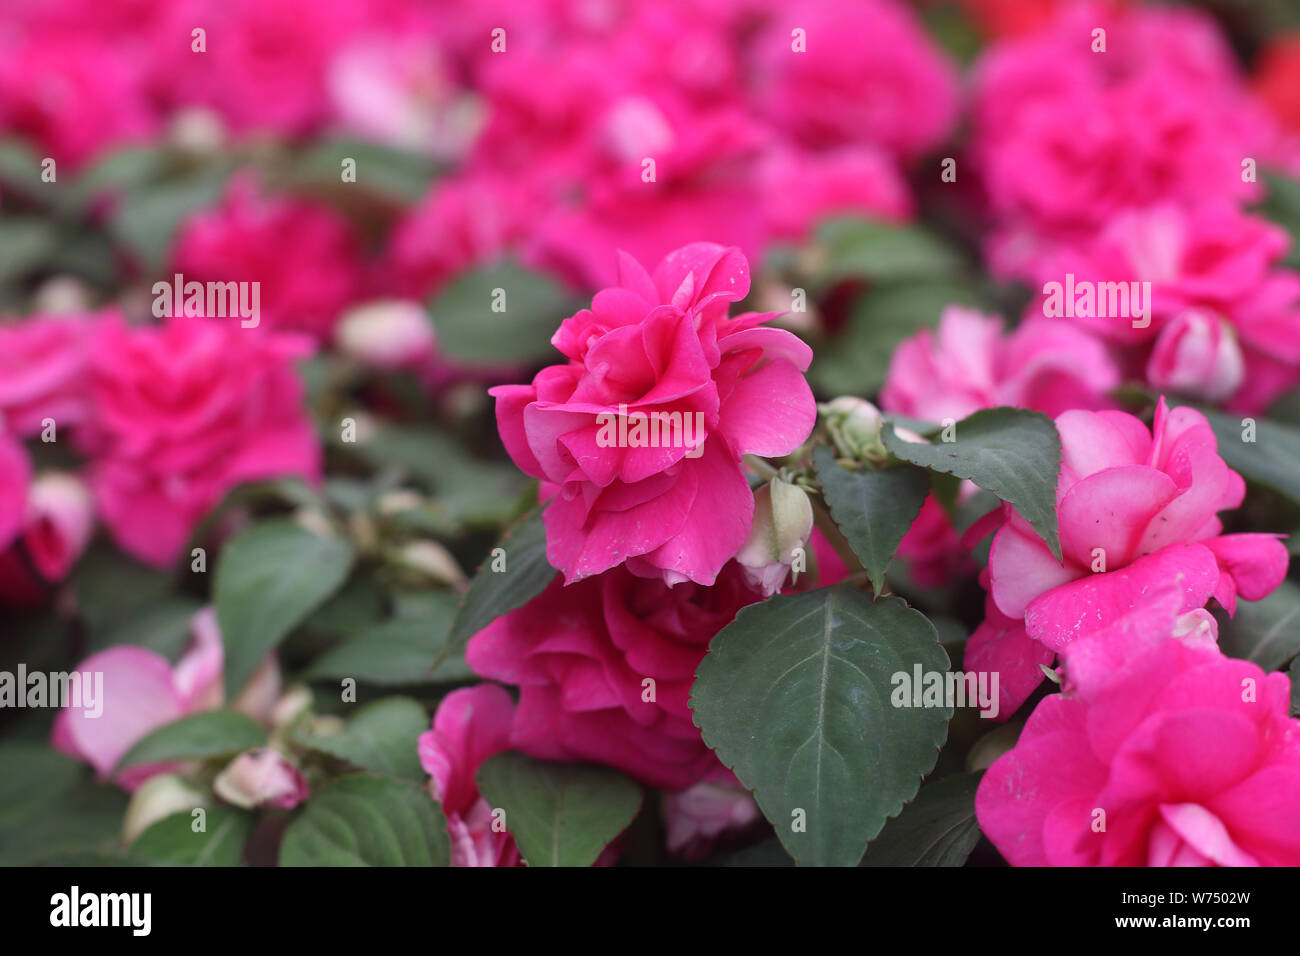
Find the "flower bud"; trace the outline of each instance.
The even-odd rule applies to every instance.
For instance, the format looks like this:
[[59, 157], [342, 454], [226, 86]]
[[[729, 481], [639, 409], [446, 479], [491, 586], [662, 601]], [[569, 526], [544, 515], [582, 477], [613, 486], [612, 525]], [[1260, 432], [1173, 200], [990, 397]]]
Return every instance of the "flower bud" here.
[[128, 805], [123, 822], [123, 839], [128, 845], [153, 823], [179, 812], [188, 811], [205, 805], [204, 795], [175, 774], [157, 774], [144, 781], [135, 791]]
[[803, 489], [779, 479], [774, 479], [755, 493], [754, 517], [749, 539], [736, 555], [736, 560], [744, 569], [749, 583], [768, 597], [780, 589], [797, 557], [803, 553], [812, 530], [813, 516], [811, 503]]
[[880, 411], [871, 402], [851, 396], [842, 396], [819, 406], [831, 438], [840, 454], [845, 457], [857, 459], [884, 459], [886, 452], [880, 434], [883, 421]]
[[212, 785], [216, 795], [226, 802], [247, 809], [263, 805], [286, 809], [294, 807], [308, 797], [308, 787], [302, 773], [280, 753], [271, 749], [257, 749], [241, 753], [218, 776]]
[[386, 370], [419, 366], [433, 357], [435, 348], [435, 335], [431, 319], [418, 303], [402, 300], [386, 300], [366, 304], [351, 310], [342, 317], [335, 331], [336, 344], [341, 352], [371, 368]]
[[28, 490], [23, 541], [35, 567], [50, 582], [62, 581], [85, 549], [93, 531], [94, 513], [91, 495], [86, 485], [75, 476], [66, 473], [48, 472], [38, 476]]
[[465, 579], [463, 572], [451, 554], [440, 544], [431, 540], [416, 540], [403, 545], [396, 553], [397, 562], [404, 568], [436, 583], [455, 586], [464, 583]]
[[1229, 397], [1242, 385], [1245, 373], [1243, 355], [1231, 327], [1216, 316], [1206, 312], [1189, 310], [1174, 317], [1160, 333], [1147, 366], [1147, 376], [1150, 383], [1157, 388], [1215, 401]]
[[312, 692], [308, 686], [301, 684], [295, 684], [287, 689], [275, 704], [271, 712], [271, 725], [277, 729], [287, 727], [296, 721], [302, 715], [309, 712], [313, 703]]

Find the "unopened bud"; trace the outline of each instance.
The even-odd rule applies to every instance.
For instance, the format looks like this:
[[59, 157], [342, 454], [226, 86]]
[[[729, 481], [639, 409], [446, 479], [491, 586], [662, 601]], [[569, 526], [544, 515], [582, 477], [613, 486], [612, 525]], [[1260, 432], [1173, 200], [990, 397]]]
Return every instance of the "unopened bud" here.
[[176, 813], [192, 810], [205, 805], [204, 795], [175, 774], [158, 774], [149, 778], [136, 789], [127, 808], [123, 823], [123, 838], [126, 843], [131, 843], [152, 824]]
[[754, 519], [749, 538], [736, 557], [751, 584], [767, 597], [780, 589], [796, 559], [806, 546], [813, 526], [813, 513], [810, 500], [802, 488], [778, 479], [774, 479], [755, 493]]
[[844, 457], [862, 460], [870, 459], [883, 460], [886, 452], [880, 436], [883, 419], [879, 410], [871, 402], [851, 396], [842, 396], [819, 406], [831, 438], [840, 454]]
[[308, 787], [302, 773], [280, 753], [270, 748], [246, 751], [235, 758], [216, 778], [213, 785], [214, 793], [223, 800], [236, 806], [248, 809], [263, 805], [287, 809], [295, 806], [308, 797]]
[[457, 586], [464, 583], [465, 579], [464, 573], [447, 549], [437, 542], [430, 540], [416, 540], [403, 545], [396, 553], [397, 562], [404, 568], [436, 583]]
[[416, 302], [401, 300], [387, 300], [365, 304], [346, 313], [335, 328], [335, 341], [340, 351], [369, 367], [384, 370], [415, 367], [424, 363], [434, 355], [435, 337], [432, 321], [423, 308]]

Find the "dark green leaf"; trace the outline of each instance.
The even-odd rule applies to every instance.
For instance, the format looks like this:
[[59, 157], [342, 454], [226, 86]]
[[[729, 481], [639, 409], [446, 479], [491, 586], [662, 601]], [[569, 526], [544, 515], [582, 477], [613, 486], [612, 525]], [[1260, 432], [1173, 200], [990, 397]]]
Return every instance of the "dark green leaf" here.
[[640, 787], [621, 774], [607, 767], [538, 761], [517, 753], [503, 753], [490, 758], [480, 767], [477, 776], [480, 792], [493, 808], [505, 810], [505, 827], [515, 840], [525, 861], [531, 866], [591, 866], [603, 851], [635, 818], [641, 803]]
[[281, 866], [448, 866], [450, 849], [444, 816], [426, 789], [412, 782], [379, 776], [358, 775], [345, 777], [328, 784], [315, 793], [287, 828], [280, 850]]
[[340, 732], [327, 735], [301, 734], [294, 741], [304, 747], [333, 756], [347, 762], [357, 769], [372, 771], [390, 776], [422, 781], [426, 776], [421, 766], [417, 751], [417, 737], [429, 729], [430, 721], [424, 709], [416, 701], [403, 697], [391, 697], [361, 707]]
[[459, 609], [444, 647], [436, 662], [440, 664], [444, 657], [461, 649], [469, 639], [497, 618], [526, 604], [543, 591], [557, 574], [547, 560], [545, 529], [540, 508], [528, 515], [506, 532], [498, 546], [503, 552], [498, 560], [490, 555], [477, 573]]
[[862, 866], [961, 867], [979, 840], [980, 832], [975, 816], [974, 799], [980, 774], [957, 774], [924, 784], [914, 800], [905, 807], [900, 815], [888, 822], [878, 837], [869, 846]]
[[875, 599], [844, 585], [793, 596], [779, 596], [741, 610], [735, 621], [716, 635], [696, 674], [690, 704], [705, 741], [750, 790], [788, 852], [803, 865], [856, 865], [889, 816], [899, 812], [934, 765], [953, 707], [894, 707], [891, 699], [893, 675], [947, 671], [948, 659], [929, 620], [896, 596]]
[[218, 806], [205, 809], [205, 829], [201, 833], [193, 830], [194, 819], [190, 811], [180, 811], [152, 824], [132, 844], [129, 851], [129, 859], [142, 864], [176, 866], [208, 866], [231, 867], [241, 865], [243, 847], [252, 831], [255, 820], [253, 815], [230, 807]]
[[359, 681], [384, 686], [400, 686], [442, 681], [462, 680], [473, 676], [458, 655], [449, 656], [434, 672], [433, 662], [443, 649], [454, 613], [454, 597], [449, 593], [437, 595], [436, 612], [415, 618], [398, 617], [366, 628], [315, 659], [303, 675], [308, 680], [351, 677]]
[[921, 227], [904, 224], [894, 224], [857, 218], [839, 218], [822, 223], [817, 230], [817, 238], [825, 255], [826, 268], [817, 278], [827, 284], [847, 278], [862, 278], [874, 282], [921, 281], [953, 276], [962, 269], [962, 259], [948, 244]]
[[277, 519], [248, 527], [224, 547], [216, 571], [214, 599], [225, 647], [225, 686], [227, 699], [234, 699], [268, 652], [274, 649], [300, 622], [343, 584], [355, 558], [352, 546], [341, 538], [320, 536], [287, 519]]
[[1219, 453], [1227, 464], [1248, 479], [1271, 489], [1300, 504], [1300, 428], [1284, 425], [1264, 419], [1254, 419], [1198, 407], [1208, 420], [1216, 435]]
[[228, 710], [213, 710], [189, 715], [155, 729], [131, 747], [119, 762], [118, 769], [144, 764], [160, 763], [178, 760], [195, 760], [235, 754], [241, 751], [260, 746], [265, 740], [265, 732], [254, 720], [239, 712]]
[[1275, 591], [1260, 601], [1239, 601], [1235, 616], [1229, 620], [1225, 614], [1220, 617], [1219, 645], [1224, 654], [1252, 661], [1266, 671], [1281, 669], [1286, 663], [1300, 653], [1300, 585], [1285, 579]]
[[94, 782], [87, 768], [50, 749], [46, 742], [34, 743], [9, 743], [0, 745], [0, 865], [36, 865], [73, 862], [90, 863], [89, 856], [113, 858], [119, 851], [119, 836], [128, 798], [119, 788]]
[[930, 489], [929, 477], [924, 470], [908, 465], [902, 465], [877, 471], [848, 469], [837, 463], [828, 446], [818, 445], [813, 456], [817, 475], [832, 516], [870, 576], [873, 588], [878, 594], [882, 590], [886, 570], [903, 538], [920, 512]]
[[[508, 262], [467, 273], [456, 279], [440, 292], [429, 308], [437, 332], [440, 352], [459, 362], [498, 366], [511, 363], [532, 361], [553, 354], [550, 340], [562, 321], [573, 311], [568, 295], [551, 279]], [[504, 311], [493, 311], [496, 289], [504, 292]]]
[[901, 440], [887, 423], [881, 433], [888, 450], [902, 460], [971, 481], [1009, 503], [1034, 527], [1058, 561], [1062, 559], [1056, 512], [1056, 489], [1061, 457], [1060, 439], [1053, 421], [1041, 413], [1016, 408], [1004, 407], [982, 410], [954, 424], [954, 442], [914, 443]]

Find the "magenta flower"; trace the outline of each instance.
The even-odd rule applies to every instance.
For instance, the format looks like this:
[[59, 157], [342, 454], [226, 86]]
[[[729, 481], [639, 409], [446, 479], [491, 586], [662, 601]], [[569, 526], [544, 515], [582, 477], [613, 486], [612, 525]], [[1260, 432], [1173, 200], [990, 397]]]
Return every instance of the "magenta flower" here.
[[1289, 717], [1290, 683], [1283, 673], [1266, 673], [1253, 663], [1224, 657], [1214, 644], [1212, 617], [1190, 622], [1175, 619], [1185, 598], [1174, 589], [1159, 592], [1129, 615], [1064, 649], [1065, 692], [1044, 699], [1031, 715], [1015, 747], [990, 766], [977, 791], [976, 812], [980, 827], [1012, 865], [1191, 866], [1300, 865], [1300, 722]]
[[[1272, 592], [1285, 576], [1289, 556], [1277, 536], [1264, 534], [1223, 534], [1217, 512], [1241, 505], [1245, 482], [1220, 459], [1214, 434], [1202, 414], [1184, 406], [1170, 410], [1161, 399], [1151, 431], [1133, 416], [1118, 411], [1069, 411], [1055, 419], [1064, 450], [1056, 497], [1063, 561], [1058, 561], [1028, 523], [1007, 505], [1004, 522], [993, 539], [987, 573], [991, 599], [997, 611], [971, 641], [966, 653], [988, 653], [984, 642], [1014, 640], [1019, 647], [1027, 647], [1014, 627], [999, 621], [1024, 622], [1026, 637], [1060, 653], [1074, 640], [1111, 625], [1149, 600], [1159, 588], [1172, 582], [1181, 596], [1180, 613], [1202, 608], [1212, 597], [1231, 614], [1239, 597], [1257, 601]], [[1037, 683], [1035, 657], [1010, 654], [1005, 666], [1025, 671], [1025, 697]]]
[[519, 849], [507, 831], [494, 827], [493, 808], [479, 794], [475, 777], [480, 765], [491, 756], [510, 749], [510, 729], [515, 707], [510, 695], [498, 685], [482, 684], [454, 691], [443, 698], [436, 711], [431, 729], [420, 735], [418, 749], [421, 765], [431, 775], [430, 789], [446, 815], [451, 841], [452, 866], [515, 866], [520, 864]]
[[549, 559], [570, 584], [622, 564], [642, 576], [710, 584], [748, 537], [755, 503], [740, 462], [743, 455], [783, 456], [797, 448], [810, 434], [817, 411], [803, 374], [812, 351], [790, 332], [760, 327], [771, 316], [750, 313], [728, 318], [728, 305], [749, 293], [749, 266], [738, 250], [699, 242], [668, 255], [651, 276], [633, 258], [621, 256], [619, 285], [596, 294], [591, 307], [565, 320], [551, 341], [570, 361], [543, 369], [529, 385], [495, 387], [498, 425], [507, 450], [521, 470], [542, 480]]

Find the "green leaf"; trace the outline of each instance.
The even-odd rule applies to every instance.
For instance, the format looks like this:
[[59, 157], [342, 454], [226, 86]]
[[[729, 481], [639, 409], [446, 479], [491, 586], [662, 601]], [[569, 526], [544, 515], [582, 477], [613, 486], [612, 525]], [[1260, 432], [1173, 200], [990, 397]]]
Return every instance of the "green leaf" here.
[[1216, 434], [1219, 453], [1227, 464], [1247, 479], [1274, 490], [1294, 502], [1300, 503], [1300, 429], [1265, 419], [1249, 419], [1254, 423], [1253, 430], [1242, 416], [1233, 415], [1194, 405], [1206, 417]]
[[148, 188], [150, 183], [162, 177], [180, 158], [169, 143], [125, 147], [106, 154], [81, 171], [69, 189], [64, 203], [66, 208], [79, 209], [104, 193]]
[[517, 514], [515, 504], [528, 481], [512, 466], [497, 462], [474, 459], [461, 442], [433, 429], [384, 425], [358, 443], [342, 446], [377, 468], [391, 469], [395, 466], [404, 470], [437, 496], [427, 517], [435, 533], [454, 533], [464, 525], [499, 525]]
[[868, 847], [862, 866], [958, 867], [963, 865], [979, 839], [980, 831], [975, 817], [974, 800], [980, 774], [957, 774], [924, 784], [914, 800], [906, 806], [900, 815], [887, 823], [879, 836]]
[[96, 651], [122, 644], [141, 646], [156, 651], [174, 662], [180, 657], [189, 641], [192, 617], [204, 606], [199, 599], [178, 595], [161, 598], [158, 603], [134, 612], [116, 626], [92, 633], [91, 650]]
[[118, 771], [134, 765], [167, 762], [177, 760], [197, 760], [234, 754], [244, 750], [260, 746], [265, 740], [265, 732], [253, 719], [239, 712], [230, 710], [212, 710], [189, 715], [155, 729], [131, 747], [118, 763]]
[[1292, 240], [1283, 263], [1288, 268], [1300, 268], [1300, 181], [1274, 171], [1261, 171], [1262, 178], [1266, 184], [1268, 192], [1264, 201], [1255, 211], [1274, 221], [1288, 232]]
[[458, 656], [448, 656], [435, 671], [433, 663], [443, 649], [454, 614], [454, 597], [449, 593], [437, 595], [434, 615], [415, 618], [397, 617], [366, 628], [315, 659], [307, 668], [303, 676], [308, 680], [352, 677], [358, 681], [383, 686], [398, 686], [468, 679], [474, 675]]
[[234, 867], [242, 864], [243, 847], [252, 832], [255, 820], [253, 815], [230, 807], [214, 806], [205, 809], [205, 832], [193, 831], [193, 818], [190, 811], [180, 811], [151, 824], [131, 845], [128, 856], [132, 861], [148, 865]]
[[197, 210], [215, 203], [221, 195], [229, 171], [224, 167], [198, 171], [182, 179], [146, 184], [120, 197], [109, 220], [109, 229], [118, 242], [130, 249], [150, 275], [159, 272], [164, 266], [182, 221]]
[[1276, 590], [1260, 601], [1239, 601], [1235, 616], [1229, 619], [1223, 614], [1219, 622], [1219, 646], [1225, 655], [1252, 661], [1266, 671], [1281, 669], [1286, 663], [1300, 653], [1300, 585], [1285, 579]]
[[929, 477], [924, 470], [908, 465], [902, 465], [877, 471], [848, 469], [838, 464], [830, 448], [821, 444], [813, 450], [814, 466], [832, 516], [867, 571], [876, 594], [882, 590], [886, 570], [901, 541], [918, 515], [930, 490]]
[[341, 538], [320, 536], [285, 518], [252, 525], [224, 547], [216, 571], [214, 599], [225, 648], [225, 698], [234, 700], [267, 653], [276, 647], [300, 622], [343, 584], [354, 561], [353, 547]]
[[845, 329], [818, 347], [809, 374], [820, 391], [830, 395], [876, 393], [884, 382], [892, 355], [900, 343], [920, 330], [937, 324], [944, 308], [953, 304], [981, 307], [985, 305], [982, 296], [967, 283], [943, 278], [922, 283], [892, 283], [875, 286], [858, 297], [853, 306]]
[[817, 275], [821, 282], [828, 284], [847, 278], [863, 278], [873, 282], [920, 281], [952, 276], [960, 271], [963, 265], [962, 259], [951, 246], [927, 230], [918, 226], [852, 218], [837, 218], [822, 223], [817, 230], [817, 239], [825, 256], [826, 268]]
[[51, 222], [37, 218], [8, 216], [0, 221], [0, 284], [16, 281], [39, 266], [55, 252], [58, 238], [57, 230]]
[[[495, 366], [535, 360], [552, 354], [550, 339], [564, 318], [573, 312], [568, 294], [551, 279], [508, 262], [465, 273], [440, 292], [429, 307], [437, 333], [440, 352], [460, 362]], [[492, 311], [498, 288], [504, 292], [504, 311]]]
[[969, 480], [1014, 506], [1039, 534], [1058, 561], [1062, 559], [1056, 512], [1056, 490], [1061, 458], [1060, 439], [1053, 421], [1041, 413], [1015, 408], [1001, 407], [979, 411], [955, 424], [955, 441], [924, 444], [907, 442], [899, 438], [887, 423], [881, 433], [887, 449], [904, 461]]
[[288, 826], [281, 845], [280, 862], [281, 866], [448, 866], [450, 853], [445, 817], [427, 791], [413, 782], [372, 775], [357, 775], [340, 778], [320, 788]]
[[93, 634], [107, 631], [163, 600], [174, 585], [170, 575], [136, 562], [106, 543], [100, 542], [93, 545], [78, 563], [71, 575], [78, 611]]
[[[406, 206], [417, 202], [429, 191], [438, 172], [437, 164], [425, 155], [354, 137], [342, 137], [317, 143], [296, 157], [290, 171], [287, 184], [297, 189], [324, 188], [341, 193], [345, 191], [365, 191], [396, 204]], [[342, 162], [347, 157], [356, 162], [356, 183], [344, 183], [342, 179]]]
[[1300, 656], [1292, 661], [1287, 673], [1291, 683], [1290, 712], [1291, 717], [1300, 716]]
[[71, 857], [113, 856], [118, 852], [119, 834], [129, 798], [119, 788], [94, 782], [86, 767], [52, 750], [45, 742], [0, 744], [0, 865], [35, 865], [68, 862]]
[[951, 706], [930, 708], [896, 707], [890, 702], [893, 675], [947, 671], [948, 659], [929, 620], [897, 597], [873, 598], [841, 584], [793, 596], [781, 596], [741, 609], [735, 621], [717, 634], [698, 669], [690, 704], [705, 742], [751, 791], [788, 852], [801, 864], [855, 866], [888, 817], [897, 814], [935, 764], [952, 712]]
[[[531, 512], [506, 532], [497, 546], [505, 552], [500, 556], [503, 565], [490, 556], [479, 569], [459, 609], [444, 647], [435, 662], [435, 667], [449, 654], [459, 651], [471, 637], [499, 617], [526, 604], [543, 591], [557, 574], [547, 560], [545, 528], [542, 517], [542, 509]], [[494, 571], [494, 564], [503, 569]]]
[[29, 199], [53, 199], [59, 187], [56, 183], [42, 182], [42, 157], [23, 140], [8, 137], [0, 140], [0, 180], [8, 189]]
[[430, 728], [430, 720], [423, 707], [411, 698], [391, 697], [361, 707], [340, 732], [327, 735], [300, 734], [295, 736], [295, 742], [304, 747], [336, 757], [361, 770], [368, 770], [394, 777], [422, 781], [425, 777], [417, 752], [417, 738]]
[[537, 761], [518, 753], [501, 753], [490, 758], [479, 768], [477, 779], [481, 795], [494, 807], [505, 810], [505, 828], [514, 838], [525, 861], [531, 866], [592, 866], [604, 848], [621, 834], [637, 815], [641, 801], [641, 789], [630, 779], [607, 767]]

